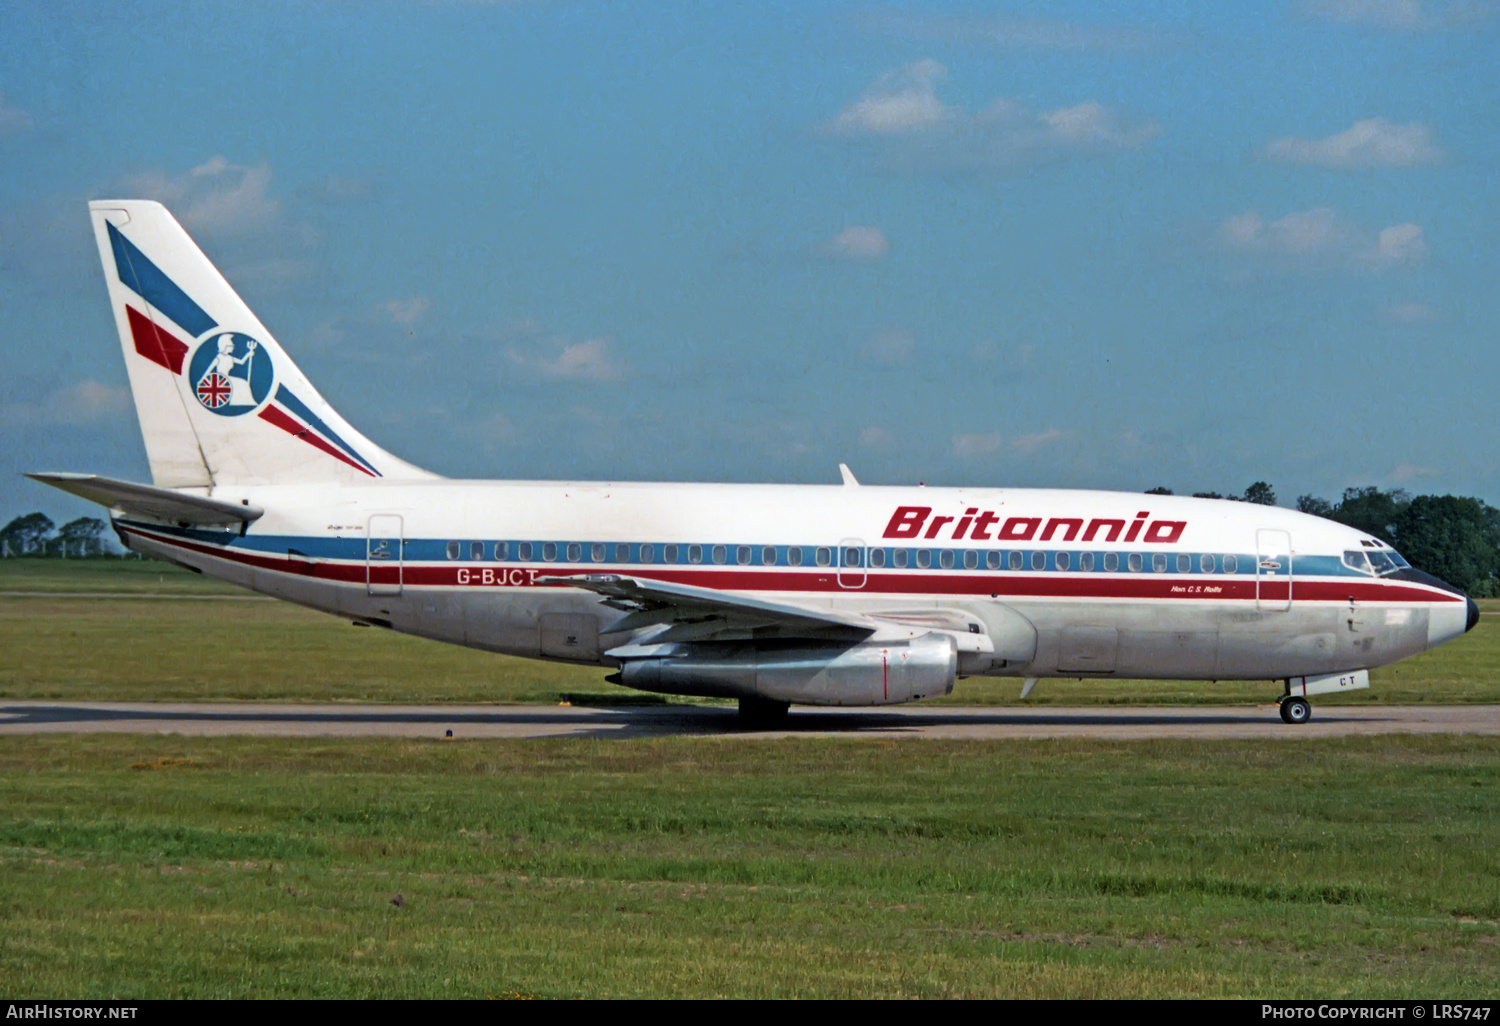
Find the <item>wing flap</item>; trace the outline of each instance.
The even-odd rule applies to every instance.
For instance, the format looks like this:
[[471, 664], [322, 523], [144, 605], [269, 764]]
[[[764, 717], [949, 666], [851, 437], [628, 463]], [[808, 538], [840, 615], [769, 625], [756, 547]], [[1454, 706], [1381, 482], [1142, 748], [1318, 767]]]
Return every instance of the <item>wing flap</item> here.
[[88, 474], [59, 473], [25, 475], [32, 479], [128, 515], [164, 522], [197, 526], [243, 526], [261, 517], [265, 511], [257, 507], [231, 503], [172, 490]]

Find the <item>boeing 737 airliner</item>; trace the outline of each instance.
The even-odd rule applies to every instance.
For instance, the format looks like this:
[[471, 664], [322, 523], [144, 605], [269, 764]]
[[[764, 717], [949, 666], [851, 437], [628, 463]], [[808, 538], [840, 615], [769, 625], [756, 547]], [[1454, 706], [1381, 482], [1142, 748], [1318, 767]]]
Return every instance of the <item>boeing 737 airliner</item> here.
[[841, 486], [452, 481], [410, 465], [368, 441], [326, 402], [163, 206], [152, 201], [92, 202], [92, 218], [153, 478], [151, 486], [87, 474], [35, 474], [36, 479], [110, 507], [114, 527], [126, 547], [248, 588], [363, 623], [501, 653], [614, 668], [610, 681], [666, 694], [736, 698], [747, 718], [776, 719], [791, 705], [882, 705], [945, 695], [966, 675], [1025, 677], [1024, 695], [1044, 677], [1282, 680], [1281, 715], [1290, 724], [1309, 719], [1307, 696], [1368, 687], [1368, 670], [1425, 651], [1474, 627], [1478, 607], [1458, 590], [1409, 566], [1390, 546], [1355, 529], [1289, 510], [1241, 503], [1115, 492], [861, 486], [845, 467]]

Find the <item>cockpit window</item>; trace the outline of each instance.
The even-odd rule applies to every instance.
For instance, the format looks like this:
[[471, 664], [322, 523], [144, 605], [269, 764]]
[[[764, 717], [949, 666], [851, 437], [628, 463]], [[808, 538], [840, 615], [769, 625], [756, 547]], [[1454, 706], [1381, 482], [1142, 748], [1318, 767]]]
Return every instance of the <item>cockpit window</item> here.
[[1409, 566], [1408, 562], [1396, 552], [1390, 549], [1346, 550], [1341, 558], [1344, 565], [1359, 572], [1379, 576], [1384, 576]]

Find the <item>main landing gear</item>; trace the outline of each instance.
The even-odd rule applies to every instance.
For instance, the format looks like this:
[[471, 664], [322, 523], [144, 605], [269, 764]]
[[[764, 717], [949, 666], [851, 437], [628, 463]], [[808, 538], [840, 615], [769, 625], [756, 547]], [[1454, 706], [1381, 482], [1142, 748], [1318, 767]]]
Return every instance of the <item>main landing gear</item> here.
[[1280, 715], [1285, 723], [1294, 725], [1305, 723], [1311, 718], [1312, 710], [1310, 705], [1305, 698], [1293, 696], [1286, 696], [1280, 700]]

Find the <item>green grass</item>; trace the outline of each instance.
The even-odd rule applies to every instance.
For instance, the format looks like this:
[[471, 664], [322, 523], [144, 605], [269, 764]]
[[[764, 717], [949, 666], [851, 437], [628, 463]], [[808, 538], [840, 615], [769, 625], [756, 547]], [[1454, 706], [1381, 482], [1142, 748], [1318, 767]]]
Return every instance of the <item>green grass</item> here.
[[[639, 699], [640, 694], [604, 682], [605, 671], [498, 656], [353, 625], [338, 618], [251, 596], [241, 590], [153, 561], [16, 560], [0, 561], [0, 610], [0, 699], [115, 700], [239, 700], [425, 702], [556, 702], [566, 695], [594, 695], [596, 701]], [[1479, 626], [1464, 638], [1418, 657], [1373, 672], [1371, 690], [1318, 699], [1326, 703], [1500, 702], [1500, 600], [1487, 600]], [[1025, 705], [1268, 703], [1280, 693], [1279, 685], [1263, 682], [1057, 681], [1043, 681]], [[961, 680], [952, 695], [936, 704], [1019, 704], [1020, 680]]]
[[1267, 745], [1234, 742], [984, 743], [707, 739], [505, 742], [31, 736], [0, 738], [0, 988], [12, 996], [111, 997], [855, 996], [1488, 998], [1500, 987], [1500, 754], [1492, 740], [1467, 738], [1356, 739]]

